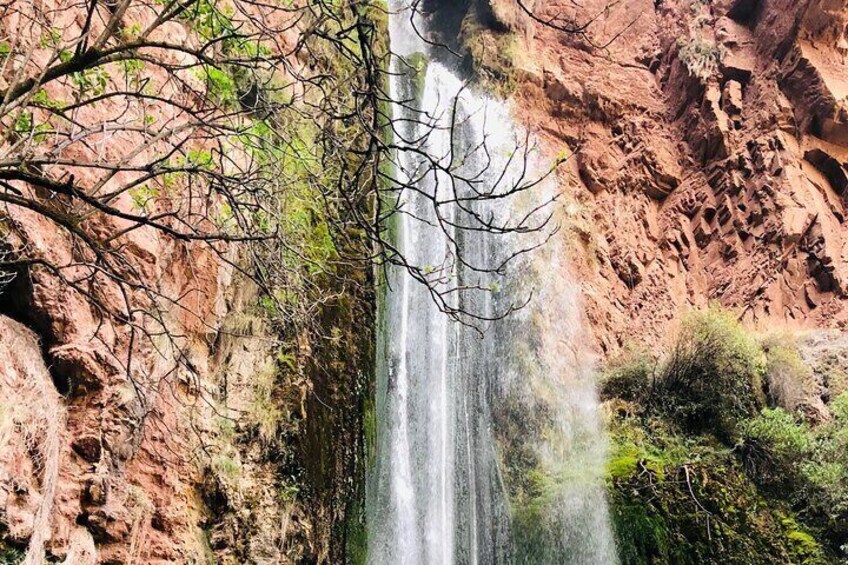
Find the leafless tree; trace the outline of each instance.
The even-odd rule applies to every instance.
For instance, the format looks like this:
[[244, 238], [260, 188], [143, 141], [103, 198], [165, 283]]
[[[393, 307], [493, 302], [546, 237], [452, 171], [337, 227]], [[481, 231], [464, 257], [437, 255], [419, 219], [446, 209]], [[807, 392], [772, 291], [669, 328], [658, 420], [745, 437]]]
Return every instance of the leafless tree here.
[[[414, 100], [392, 100], [387, 88], [390, 54], [381, 24], [387, 14], [369, 0], [340, 3], [317, 1], [291, 5], [235, 0], [223, 6], [209, 0], [120, 1], [77, 0], [47, 7], [19, 1], [2, 6], [2, 88], [0, 92], [0, 119], [4, 133], [0, 153], [0, 198], [11, 221], [3, 267], [6, 273], [37, 268], [88, 298], [104, 318], [130, 327], [134, 338], [167, 331], [166, 311], [187, 308], [179, 296], [166, 294], [146, 280], [142, 267], [125, 252], [137, 231], [211, 249], [220, 259], [251, 278], [276, 302], [292, 284], [316, 284], [291, 265], [307, 263], [324, 272], [328, 261], [352, 263], [370, 261], [401, 266], [428, 288], [441, 308], [457, 319], [473, 320], [479, 315], [450, 305], [438, 270], [411, 263], [387, 235], [387, 226], [403, 193], [417, 190], [420, 179], [437, 172], [472, 190], [446, 199], [430, 194], [435, 218], [447, 230], [483, 231], [496, 234], [535, 231], [545, 227], [548, 216], [500, 224], [478, 212], [487, 201], [497, 201], [535, 186], [539, 179], [508, 179], [510, 186], [481, 186], [482, 176], [462, 176], [463, 155], [433, 156], [424, 151], [424, 139], [398, 141], [401, 131], [391, 113], [392, 104], [414, 109]], [[26, 245], [26, 236], [14, 237], [16, 210], [35, 212], [74, 241], [74, 257], [60, 263]], [[331, 224], [327, 249], [304, 250], [292, 225], [292, 208], [303, 205], [308, 192], [321, 195], [320, 209], [302, 210], [307, 214], [319, 214]], [[412, 151], [422, 162], [418, 178], [400, 179], [393, 164]], [[462, 224], [443, 214], [452, 205], [464, 211]], [[104, 287], [121, 294], [120, 306], [104, 298]], [[429, 125], [434, 118], [421, 111], [412, 118]], [[175, 21], [192, 32], [180, 37]], [[472, 268], [503, 270], [503, 264]], [[131, 352], [121, 359], [129, 371]], [[515, 159], [526, 158], [516, 146]], [[458, 254], [454, 259], [473, 267]]]
[[[278, 333], [297, 344], [296, 336], [326, 332], [316, 312], [335, 294], [372, 285], [367, 279], [373, 265], [402, 269], [427, 288], [439, 308], [458, 322], [472, 324], [508, 315], [521, 301], [496, 312], [477, 312], [455, 297], [462, 293], [493, 292], [484, 284], [450, 285], [449, 272], [458, 265], [471, 272], [503, 274], [511, 261], [541, 243], [555, 231], [546, 198], [515, 218], [489, 213], [507, 201], [533, 191], [552, 170], [534, 174], [530, 138], [519, 138], [505, 160], [492, 154], [485, 137], [434, 156], [427, 148], [429, 136], [448, 129], [451, 139], [460, 134], [468, 118], [454, 101], [447, 119], [422, 109], [417, 100], [394, 97], [388, 83], [398, 73], [415, 75], [415, 63], [392, 55], [386, 35], [384, 2], [376, 0], [304, 0], [295, 2], [254, 0], [8, 0], [0, 3], [0, 280], [10, 293], [10, 279], [46, 281], [52, 294], [82, 297], [98, 322], [90, 341], [98, 343], [133, 387], [144, 419], [155, 411], [155, 389], [162, 380], [173, 389], [177, 374], [194, 375], [185, 320], [214, 335], [219, 330], [192, 290], [157, 279], [147, 243], [157, 241], [193, 258], [207, 257], [257, 284]], [[399, 214], [410, 214], [444, 232], [451, 249], [443, 265], [418, 265], [393, 238], [390, 227]], [[493, 264], [480, 264], [465, 255], [459, 239], [472, 233], [507, 239], [535, 234]], [[428, 203], [428, 210], [417, 215], [401, 204], [413, 192]], [[422, 190], [422, 180], [436, 175], [450, 190]], [[164, 370], [151, 368], [151, 350], [173, 365]], [[416, 161], [414, 175], [400, 174], [402, 163]], [[198, 393], [198, 402], [215, 403]], [[475, 168], [466, 164], [475, 153]]]

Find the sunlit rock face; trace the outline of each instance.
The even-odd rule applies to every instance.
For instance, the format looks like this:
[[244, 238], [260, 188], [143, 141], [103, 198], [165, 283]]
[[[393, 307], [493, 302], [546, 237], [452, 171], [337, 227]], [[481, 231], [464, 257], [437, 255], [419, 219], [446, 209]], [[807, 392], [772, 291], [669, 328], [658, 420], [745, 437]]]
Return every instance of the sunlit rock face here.
[[[538, 133], [552, 153], [575, 152], [560, 180], [560, 190], [568, 200], [576, 274], [583, 282], [587, 309], [600, 349], [613, 353], [633, 336], [651, 344], [681, 312], [716, 301], [739, 312], [748, 324], [799, 327], [843, 327], [848, 318], [845, 306], [848, 259], [845, 220], [848, 150], [846, 6], [844, 2], [823, 0], [803, 5], [783, 0], [739, 0], [707, 3], [669, 0], [620, 3], [605, 10], [605, 1], [524, 3], [535, 19], [509, 2], [493, 0], [468, 9], [464, 22], [479, 21], [481, 7], [498, 16], [499, 23], [478, 28], [479, 44], [512, 44], [509, 74], [489, 72], [495, 83], [510, 88], [523, 122]], [[466, 36], [467, 51], [483, 70], [504, 63], [479, 52]], [[551, 29], [544, 21], [580, 30], [573, 32]]]

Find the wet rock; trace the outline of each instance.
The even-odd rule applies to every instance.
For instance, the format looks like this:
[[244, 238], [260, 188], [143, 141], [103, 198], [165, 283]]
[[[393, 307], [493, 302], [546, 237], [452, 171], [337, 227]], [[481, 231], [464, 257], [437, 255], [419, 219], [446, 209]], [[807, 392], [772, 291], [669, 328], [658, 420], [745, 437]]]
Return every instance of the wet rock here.
[[130, 523], [126, 520], [119, 517], [112, 509], [105, 507], [99, 507], [91, 513], [86, 516], [84, 521], [86, 526], [96, 543], [114, 543], [125, 539], [129, 536], [130, 530]]
[[[524, 29], [526, 24], [527, 17], [524, 11], [519, 6], [514, 3], [503, 0], [482, 0], [487, 9], [488, 14], [491, 16], [494, 29], [515, 31]], [[530, 10], [535, 9], [535, 2], [531, 0], [526, 5]]]
[[716, 159], [726, 158], [729, 154], [729, 135], [731, 130], [729, 117], [721, 107], [721, 91], [716, 83], [710, 83], [707, 87], [703, 101], [701, 114], [702, 118], [701, 129], [694, 130], [689, 138], [696, 152], [704, 162]]

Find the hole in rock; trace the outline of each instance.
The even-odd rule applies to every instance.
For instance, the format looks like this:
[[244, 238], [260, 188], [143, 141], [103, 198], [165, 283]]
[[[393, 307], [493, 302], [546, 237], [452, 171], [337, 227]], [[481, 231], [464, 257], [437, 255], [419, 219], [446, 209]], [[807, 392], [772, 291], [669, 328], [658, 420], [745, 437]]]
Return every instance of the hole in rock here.
[[35, 304], [33, 285], [29, 269], [24, 267], [11, 271], [4, 272], [2, 280], [4, 284], [0, 285], [0, 314], [8, 317], [26, 326], [34, 332], [39, 338], [43, 356], [47, 362], [54, 385], [59, 393], [66, 396], [70, 390], [68, 379], [58, 374], [50, 365], [48, 351], [55, 343], [55, 337], [52, 332], [49, 318], [41, 307]]

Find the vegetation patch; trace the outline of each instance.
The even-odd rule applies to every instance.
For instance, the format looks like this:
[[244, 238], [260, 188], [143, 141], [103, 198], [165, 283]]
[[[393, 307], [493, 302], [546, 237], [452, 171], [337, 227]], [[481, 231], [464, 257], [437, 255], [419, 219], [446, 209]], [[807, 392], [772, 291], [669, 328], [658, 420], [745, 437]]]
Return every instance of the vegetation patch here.
[[678, 57], [692, 75], [704, 81], [717, 72], [723, 54], [723, 50], [721, 46], [715, 43], [699, 37], [692, 37], [688, 39], [680, 39], [678, 42]]
[[687, 316], [677, 337], [665, 354], [657, 357], [633, 350], [610, 362], [603, 373], [601, 392], [612, 444], [606, 473], [612, 517], [623, 564], [669, 563], [814, 564], [838, 563], [844, 556], [848, 519], [848, 477], [844, 463], [848, 437], [848, 397], [838, 396], [827, 404], [829, 419], [811, 422], [802, 409], [791, 411], [776, 404], [786, 398], [776, 391], [798, 388], [802, 396], [816, 390], [804, 384], [810, 376], [791, 340], [770, 336], [760, 339], [746, 331], [729, 313], [713, 308]]
[[17, 565], [23, 562], [25, 555], [24, 551], [18, 548], [8, 546], [0, 542], [0, 565]]
[[519, 39], [515, 32], [501, 29], [494, 29], [483, 22], [479, 12], [480, 8], [476, 7], [471, 9], [462, 21], [460, 32], [460, 40], [466, 55], [466, 62], [473, 76], [482, 80], [499, 94], [508, 95], [516, 86], [515, 65], [518, 52]]

